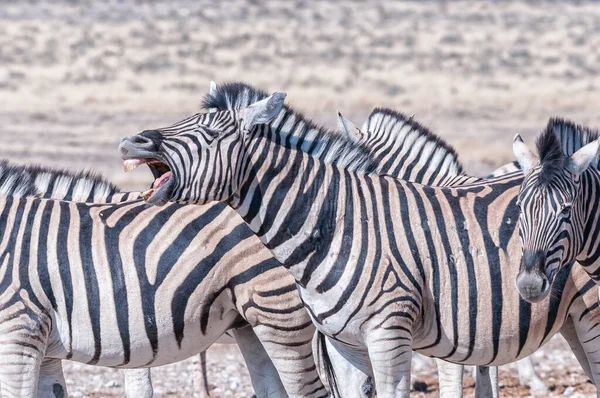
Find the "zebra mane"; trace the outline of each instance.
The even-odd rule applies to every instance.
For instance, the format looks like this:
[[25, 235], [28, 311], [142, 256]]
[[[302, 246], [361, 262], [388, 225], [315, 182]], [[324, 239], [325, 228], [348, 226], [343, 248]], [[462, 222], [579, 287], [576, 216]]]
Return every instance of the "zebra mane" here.
[[0, 195], [22, 197], [34, 196], [38, 197], [80, 201], [91, 201], [95, 198], [104, 197], [119, 191], [117, 187], [98, 174], [90, 171], [73, 172], [63, 169], [57, 169], [36, 165], [21, 165], [12, 163], [5, 159], [0, 159]]
[[561, 171], [564, 165], [566, 157], [563, 151], [561, 141], [557, 133], [550, 123], [549, 123], [545, 130], [542, 131], [538, 136], [536, 140], [536, 146], [541, 167], [539, 175], [539, 180], [541, 185], [545, 185], [549, 183], [556, 174]]
[[[412, 157], [409, 163], [427, 168], [434, 168], [444, 165], [438, 170], [440, 175], [452, 176], [464, 174], [464, 168], [454, 148], [443, 139], [415, 120], [398, 111], [387, 108], [378, 107], [373, 110], [363, 125], [362, 130], [368, 137], [366, 141], [382, 139], [383, 135], [389, 133], [395, 140], [402, 141], [407, 152], [411, 152]], [[411, 145], [404, 144], [409, 135], [413, 135]]]
[[600, 134], [598, 130], [593, 129], [580, 125], [568, 120], [559, 118], [550, 118], [546, 129], [552, 129], [558, 137], [562, 145], [562, 151], [565, 156], [570, 156], [582, 147], [592, 142], [598, 138]]
[[220, 111], [245, 108], [256, 102], [268, 97], [270, 95], [265, 91], [261, 90], [243, 82], [226, 82], [216, 86], [215, 90], [206, 94], [201, 105], [205, 110], [216, 109]]
[[[365, 145], [355, 142], [344, 135], [337, 132], [318, 125], [299, 112], [285, 104], [279, 115], [270, 124], [272, 133], [269, 139], [278, 142], [287, 147], [297, 149], [319, 158], [328, 163], [353, 171], [370, 172], [374, 170], [373, 161], [370, 156], [370, 151]], [[202, 107], [207, 110], [214, 109], [220, 111], [245, 108], [254, 103], [269, 96], [266, 92], [243, 82], [230, 82], [219, 85], [205, 96]]]
[[[589, 143], [597, 139], [599, 134], [597, 130], [593, 130], [564, 119], [558, 118], [551, 118], [546, 127], [538, 136], [536, 140], [536, 146], [541, 165], [540, 180], [541, 185], [549, 182], [555, 174], [564, 167], [565, 160], [579, 149]], [[597, 159], [594, 167], [599, 167]]]

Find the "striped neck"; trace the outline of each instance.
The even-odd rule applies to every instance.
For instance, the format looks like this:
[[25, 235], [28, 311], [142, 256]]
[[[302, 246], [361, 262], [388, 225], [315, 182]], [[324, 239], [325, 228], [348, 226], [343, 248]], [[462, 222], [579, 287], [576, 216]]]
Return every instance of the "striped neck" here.
[[305, 286], [308, 280], [306, 268], [318, 259], [310, 256], [319, 248], [331, 243], [335, 225], [343, 212], [337, 204], [344, 202], [340, 175], [349, 173], [301, 151], [283, 147], [264, 137], [259, 137], [253, 140], [246, 176], [238, 192], [228, 204], [245, 220], [253, 231], [278, 260], [291, 272], [301, 286]]
[[579, 263], [583, 266], [594, 281], [600, 282], [600, 246], [597, 242], [600, 235], [600, 201], [597, 196], [600, 194], [600, 173], [596, 168], [591, 168], [581, 175], [581, 189], [580, 198], [585, 216], [585, 222], [581, 237], [583, 243], [581, 249], [576, 258]]

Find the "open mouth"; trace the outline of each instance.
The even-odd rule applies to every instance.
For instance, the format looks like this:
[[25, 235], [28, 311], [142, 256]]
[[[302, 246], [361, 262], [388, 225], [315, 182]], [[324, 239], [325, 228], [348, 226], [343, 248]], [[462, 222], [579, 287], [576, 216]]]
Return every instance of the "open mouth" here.
[[174, 186], [174, 182], [170, 168], [166, 163], [158, 159], [144, 158], [134, 158], [130, 159], [124, 160], [124, 171], [127, 172], [144, 164], [149, 167], [155, 179], [148, 190], [141, 192], [141, 196], [148, 202], [159, 204], [163, 204], [167, 201]]

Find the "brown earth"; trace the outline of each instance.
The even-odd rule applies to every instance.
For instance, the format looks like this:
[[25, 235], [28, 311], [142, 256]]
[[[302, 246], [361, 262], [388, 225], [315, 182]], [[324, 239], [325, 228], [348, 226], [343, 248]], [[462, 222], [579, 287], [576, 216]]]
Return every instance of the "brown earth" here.
[[[126, 0], [112, 3], [63, 1], [3, 2], [0, 11], [0, 156], [21, 162], [50, 164], [74, 169], [89, 168], [100, 171], [127, 190], [146, 187], [151, 175], [143, 169], [123, 175], [116, 148], [121, 136], [169, 124], [195, 112], [211, 80], [242, 79], [269, 90], [286, 90], [289, 103], [319, 121], [333, 127], [337, 108], [359, 125], [374, 106], [392, 107], [411, 114], [456, 147], [469, 172], [481, 175], [512, 159], [510, 145], [514, 132], [522, 132], [529, 143], [551, 115], [559, 115], [596, 127], [600, 125], [600, 50], [600, 6], [593, 2], [516, 1], [512, 2], [439, 1], [405, 2], [379, 1], [332, 2], [290, 1], [202, 1], [180, 0], [167, 3]], [[552, 389], [545, 396], [594, 394], [563, 340], [555, 339], [534, 356], [539, 373]], [[237, 347], [223, 345], [209, 351], [210, 376], [216, 396], [249, 396], [252, 390]], [[65, 366], [72, 396], [122, 396], [122, 377], [117, 370], [70, 364]], [[192, 396], [191, 361], [155, 369], [154, 378], [158, 396]], [[502, 396], [529, 396], [528, 390], [518, 386], [514, 365], [501, 369]], [[414, 396], [436, 396], [435, 368], [429, 367], [414, 374], [424, 390]], [[466, 376], [464, 385], [471, 391], [473, 380]]]

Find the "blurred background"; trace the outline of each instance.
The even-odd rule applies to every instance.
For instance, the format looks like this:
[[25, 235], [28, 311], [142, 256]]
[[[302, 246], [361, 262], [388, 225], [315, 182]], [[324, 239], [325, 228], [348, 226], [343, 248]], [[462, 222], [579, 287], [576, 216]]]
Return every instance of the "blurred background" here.
[[[98, 170], [125, 189], [140, 189], [151, 182], [150, 172], [142, 168], [124, 175], [116, 148], [122, 136], [170, 124], [197, 111], [211, 81], [243, 80], [269, 91], [288, 91], [288, 103], [319, 122], [334, 128], [336, 109], [360, 126], [374, 106], [387, 106], [409, 113], [456, 148], [468, 172], [482, 175], [513, 159], [511, 145], [513, 134], [520, 132], [530, 144], [552, 115], [562, 116], [593, 127], [600, 127], [600, 3], [579, 1], [520, 1], [506, 2], [462, 1], [359, 1], [347, 2], [283, 1], [192, 1], [148, 2], [142, 1], [84, 2], [73, 1], [0, 2], [0, 156], [19, 162]], [[552, 389], [545, 396], [592, 394], [592, 390], [562, 339], [554, 339], [548, 347], [534, 355], [541, 376]], [[251, 388], [237, 349], [224, 346], [209, 352], [210, 380], [215, 396], [251, 396]], [[67, 376], [72, 396], [122, 396], [122, 380], [119, 372], [75, 364], [68, 367]], [[158, 396], [192, 396], [191, 361], [158, 369], [154, 378]], [[500, 371], [504, 396], [529, 396], [529, 390], [518, 387], [514, 366]], [[417, 373], [422, 395], [436, 396], [435, 369], [427, 366]]]

